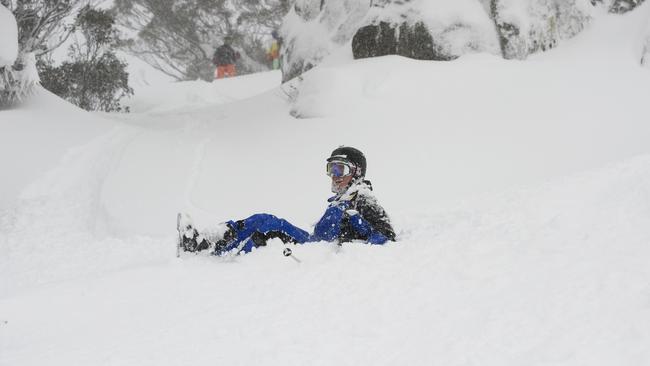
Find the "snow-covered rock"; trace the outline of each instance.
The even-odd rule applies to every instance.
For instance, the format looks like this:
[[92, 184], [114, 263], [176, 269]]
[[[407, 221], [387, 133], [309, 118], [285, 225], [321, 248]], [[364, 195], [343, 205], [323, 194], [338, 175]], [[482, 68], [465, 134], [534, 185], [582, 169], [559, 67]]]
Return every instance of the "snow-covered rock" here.
[[582, 31], [587, 23], [591, 20], [591, 12], [593, 7], [588, 0], [492, 0], [489, 5], [491, 18], [493, 19], [499, 34], [499, 40], [503, 57], [510, 59], [525, 59], [529, 54], [555, 47], [562, 40], [570, 38]]
[[529, 54], [553, 48], [560, 41], [574, 36], [581, 31], [590, 20], [593, 7], [590, 0], [414, 0], [410, 1], [392, 0], [341, 0], [298, 0], [284, 22], [283, 29], [285, 44], [283, 51], [283, 80], [289, 80], [313, 67], [339, 47], [351, 47], [354, 58], [360, 58], [396, 54], [416, 59], [439, 60], [450, 60], [469, 53], [482, 52], [501, 54], [506, 58], [525, 59]]
[[392, 54], [398, 54], [417, 59], [451, 59], [469, 52], [484, 51], [498, 53], [498, 44], [494, 26], [478, 0], [419, 0], [412, 2], [385, 0], [376, 1], [356, 0], [330, 1], [312, 0], [298, 0], [285, 19], [282, 30], [285, 40], [283, 51], [283, 80], [288, 80], [310, 69], [339, 47], [346, 46], [354, 38], [352, 46], [355, 58], [359, 58]]
[[[391, 2], [384, 5], [373, 7], [364, 23], [369, 24], [360, 28], [354, 37], [352, 45], [354, 57], [359, 58], [391, 54], [396, 54], [416, 59], [431, 60], [450, 60], [467, 53], [476, 52], [498, 53], [498, 44], [494, 26], [480, 2], [475, 0], [448, 0], [426, 1], [420, 0], [412, 3]], [[373, 38], [379, 41], [373, 50]], [[379, 33], [380, 37], [373, 37], [373, 30]]]
[[18, 55], [18, 34], [16, 20], [12, 13], [0, 3], [0, 68], [6, 66], [12, 66]]

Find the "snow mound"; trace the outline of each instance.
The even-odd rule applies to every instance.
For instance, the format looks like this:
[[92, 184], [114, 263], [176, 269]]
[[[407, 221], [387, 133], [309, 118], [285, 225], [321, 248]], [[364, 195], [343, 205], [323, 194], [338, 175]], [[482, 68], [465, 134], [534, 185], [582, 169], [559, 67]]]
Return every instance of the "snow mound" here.
[[204, 81], [176, 82], [173, 87], [163, 87], [159, 84], [148, 86], [141, 85], [138, 89], [138, 93], [123, 104], [130, 107], [131, 112], [140, 113], [160, 113], [164, 112], [190, 110], [208, 106], [229, 103], [254, 96], [280, 86], [281, 78], [279, 71], [271, 71], [218, 80], [209, 83]]
[[[648, 242], [650, 238], [650, 156], [642, 156], [610, 167], [557, 180], [544, 185], [485, 198], [443, 213], [399, 216], [402, 232], [400, 242], [382, 248], [350, 243], [342, 248], [323, 244], [294, 247], [294, 255], [302, 261], [300, 265], [281, 256], [282, 245], [277, 242], [233, 262], [193, 255], [174, 262], [172, 239], [157, 242], [136, 241], [70, 242], [65, 256], [60, 254], [61, 247], [51, 246], [50, 261], [96, 265], [99, 272], [109, 264], [116, 266], [113, 272], [52, 285], [1, 299], [2, 316], [7, 320], [0, 335], [0, 362], [36, 366], [46, 357], [51, 364], [86, 364], [105, 359], [142, 365], [181, 364], [210, 365], [216, 361], [253, 366], [262, 358], [272, 363], [364, 364], [430, 364], [443, 361], [447, 365], [559, 364], [578, 365], [645, 364], [650, 358], [646, 345], [650, 337]], [[12, 271], [4, 271], [7, 280], [13, 280]], [[191, 334], [192, 348], [185, 343]], [[68, 331], [61, 335], [61, 323]]]

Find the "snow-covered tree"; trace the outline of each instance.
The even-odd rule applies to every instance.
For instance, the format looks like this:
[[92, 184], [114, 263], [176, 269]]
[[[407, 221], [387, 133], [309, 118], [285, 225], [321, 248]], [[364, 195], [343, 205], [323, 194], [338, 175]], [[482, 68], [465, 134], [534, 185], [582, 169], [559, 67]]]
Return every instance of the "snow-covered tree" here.
[[4, 98], [16, 102], [33, 92], [39, 80], [36, 64], [37, 59], [47, 55], [66, 41], [73, 30], [73, 12], [91, 0], [0, 0], [1, 4], [13, 14], [17, 25], [19, 51], [15, 62], [10, 68], [6, 67], [2, 73], [2, 82], [5, 86]]
[[133, 91], [128, 84], [128, 75], [125, 63], [118, 59], [113, 50], [119, 46], [120, 40], [115, 25], [115, 15], [110, 11], [86, 7], [79, 12], [75, 23], [77, 31], [73, 37], [75, 42], [69, 47], [69, 55], [71, 59], [55, 67], [45, 62], [40, 63], [40, 71], [43, 87], [83, 109], [110, 112], [123, 110], [119, 100], [125, 96], [132, 95]]
[[65, 42], [74, 29], [74, 20], [73, 13], [92, 0], [0, 0], [15, 16], [18, 25], [20, 52], [25, 54], [35, 52], [37, 57], [48, 54]]
[[242, 56], [237, 69], [242, 73], [267, 70], [265, 49], [271, 32], [279, 27], [282, 19], [289, 7], [289, 0], [116, 0], [115, 5], [123, 25], [136, 33], [130, 51], [157, 69], [179, 80], [202, 79], [209, 80], [213, 78], [214, 67], [211, 62], [213, 52], [228, 36], [232, 41], [232, 45]]

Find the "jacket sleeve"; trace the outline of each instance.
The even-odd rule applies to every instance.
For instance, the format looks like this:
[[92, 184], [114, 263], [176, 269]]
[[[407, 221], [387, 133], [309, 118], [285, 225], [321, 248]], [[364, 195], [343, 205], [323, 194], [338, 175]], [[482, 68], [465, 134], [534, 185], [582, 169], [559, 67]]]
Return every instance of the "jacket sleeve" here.
[[395, 241], [396, 236], [391, 224], [390, 220], [384, 209], [378, 203], [374, 197], [368, 196], [358, 196], [356, 208], [359, 214], [351, 216], [350, 222], [356, 231], [368, 236], [368, 242], [372, 244], [382, 244], [388, 241]]

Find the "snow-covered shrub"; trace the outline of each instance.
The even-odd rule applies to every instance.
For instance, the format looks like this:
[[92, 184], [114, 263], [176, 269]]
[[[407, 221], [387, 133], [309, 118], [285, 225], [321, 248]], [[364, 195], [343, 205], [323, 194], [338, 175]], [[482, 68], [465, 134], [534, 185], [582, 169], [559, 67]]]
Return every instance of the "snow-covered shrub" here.
[[620, 13], [624, 13], [630, 11], [634, 9], [642, 3], [645, 1], [643, 0], [615, 0], [613, 5], [611, 9], [612, 12]]
[[596, 5], [600, 3], [607, 7], [611, 13], [618, 13], [620, 14], [628, 12], [634, 9], [638, 6], [644, 2], [644, 0], [591, 0], [592, 4]]
[[19, 53], [18, 38], [18, 29], [16, 20], [13, 14], [0, 3], [0, 108], [8, 107], [20, 101], [33, 92], [34, 88], [38, 83], [38, 76], [35, 66], [35, 57], [33, 53]]
[[72, 59], [56, 67], [44, 61], [39, 63], [42, 85], [51, 92], [86, 110], [111, 112], [124, 110], [120, 104], [120, 99], [125, 96], [132, 95], [133, 91], [128, 84], [129, 75], [126, 70], [126, 63], [119, 60], [113, 51], [120, 43], [117, 31], [114, 27], [115, 15], [110, 11], [85, 7], [80, 12], [77, 17], [76, 24], [79, 34], [83, 36], [83, 40], [79, 39], [70, 47], [69, 54]]

